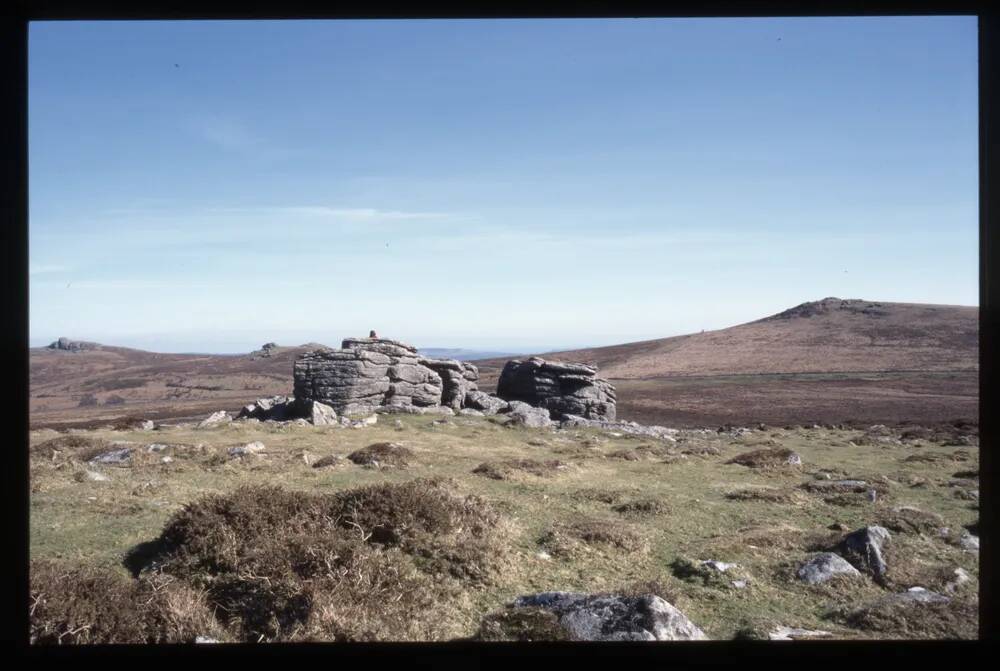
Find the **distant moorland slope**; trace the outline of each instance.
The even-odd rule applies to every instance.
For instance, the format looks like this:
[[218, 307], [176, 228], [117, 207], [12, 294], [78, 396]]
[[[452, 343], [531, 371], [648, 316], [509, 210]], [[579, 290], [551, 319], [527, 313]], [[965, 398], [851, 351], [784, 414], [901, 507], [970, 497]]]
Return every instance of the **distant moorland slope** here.
[[[907, 422], [978, 418], [978, 307], [875, 302], [829, 298], [804, 304], [760, 320], [720, 330], [612, 346], [542, 354], [547, 358], [594, 363], [619, 389], [619, 417], [643, 422], [709, 426], [730, 422], [806, 423], [810, 421]], [[83, 426], [130, 414], [156, 419], [197, 416], [222, 408], [233, 410], [261, 396], [291, 393], [293, 361], [302, 353], [319, 346], [275, 347], [243, 355], [165, 354], [89, 343], [79, 351], [33, 347], [30, 352], [31, 426]], [[490, 391], [506, 358], [476, 360], [483, 376], [479, 387]]]

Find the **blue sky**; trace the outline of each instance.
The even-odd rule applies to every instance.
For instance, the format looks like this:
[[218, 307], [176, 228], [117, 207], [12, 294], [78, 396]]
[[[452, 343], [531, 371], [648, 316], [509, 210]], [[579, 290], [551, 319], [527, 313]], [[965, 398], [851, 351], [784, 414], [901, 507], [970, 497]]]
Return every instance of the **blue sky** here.
[[976, 18], [972, 17], [870, 17], [866, 18], [193, 22], [35, 22], [29, 30], [30, 332], [32, 346], [64, 336], [163, 351], [245, 352], [267, 341], [335, 343], [371, 329], [425, 347], [528, 349], [610, 344], [731, 326], [825, 297], [978, 305], [978, 150]]

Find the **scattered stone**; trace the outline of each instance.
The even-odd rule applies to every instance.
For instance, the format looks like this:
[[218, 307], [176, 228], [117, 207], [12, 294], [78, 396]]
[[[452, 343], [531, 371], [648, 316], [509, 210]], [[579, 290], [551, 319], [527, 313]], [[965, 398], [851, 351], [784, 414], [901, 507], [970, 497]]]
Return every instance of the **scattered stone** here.
[[85, 473], [85, 478], [88, 480], [98, 482], [103, 482], [110, 481], [110, 478], [106, 475], [102, 473], [96, 471], [87, 470]]
[[232, 422], [231, 416], [225, 411], [217, 411], [198, 424], [196, 428], [206, 428], [218, 425], [224, 423]]
[[568, 632], [572, 640], [581, 641], [674, 640], [707, 640], [707, 636], [679, 610], [660, 597], [650, 594], [638, 596], [596, 595], [562, 592], [546, 592], [518, 597], [512, 605], [517, 608], [536, 607], [550, 611], [558, 616], [560, 625]]
[[568, 414], [585, 418], [614, 421], [616, 413], [616, 393], [614, 387], [607, 381], [596, 376], [597, 368], [582, 364], [549, 361], [536, 357], [531, 357], [527, 361], [515, 360], [508, 361], [501, 372], [497, 386], [497, 396], [508, 401], [519, 401], [549, 410], [552, 417], [560, 420]]
[[161, 463], [167, 464], [172, 462], [174, 461], [173, 457], [172, 457], [168, 455], [165, 455], [161, 457]]
[[548, 552], [542, 551], [541, 551], [536, 554], [537, 559], [547, 560], [551, 560], [551, 556]]
[[378, 415], [374, 413], [368, 416], [359, 418], [341, 417], [339, 421], [342, 426], [354, 429], [359, 429], [376, 424], [378, 420]]
[[736, 563], [728, 563], [712, 560], [705, 560], [700, 562], [701, 565], [723, 573], [738, 566]]
[[779, 626], [767, 634], [768, 640], [777, 641], [807, 639], [822, 638], [832, 636], [831, 632], [820, 630], [811, 630], [799, 628], [794, 628], [783, 626]]
[[809, 584], [819, 584], [827, 581], [837, 575], [845, 575], [851, 577], [861, 577], [860, 572], [845, 559], [831, 552], [817, 554], [800, 567], [796, 574], [798, 578]]
[[87, 463], [98, 464], [104, 464], [121, 465], [129, 463], [131, 460], [133, 449], [128, 447], [114, 450], [100, 454], [90, 459]]
[[969, 552], [979, 553], [980, 547], [979, 537], [970, 533], [968, 530], [963, 530], [958, 542], [961, 548]]
[[169, 448], [170, 446], [166, 444], [153, 443], [146, 446], [146, 451], [152, 453], [156, 453], [161, 452]]
[[564, 415], [560, 424], [560, 429], [585, 428], [595, 428], [613, 432], [612, 435], [619, 433], [627, 435], [654, 438], [669, 442], [676, 442], [676, 436], [679, 432], [675, 429], [654, 425], [642, 425], [632, 421], [612, 421], [596, 419], [589, 419], [574, 415]]
[[745, 580], [735, 580], [731, 583], [734, 588], [739, 589], [743, 589], [747, 587], [749, 581]]
[[536, 428], [545, 428], [550, 427], [554, 424], [550, 418], [549, 411], [543, 407], [534, 407], [526, 403], [514, 400], [510, 402], [507, 410], [505, 414], [508, 418], [504, 425], [511, 426], [522, 426]]
[[482, 412], [486, 415], [494, 415], [507, 409], [508, 405], [507, 401], [482, 391], [473, 390], [466, 393], [465, 404], [466, 408], [477, 410]]
[[854, 560], [854, 564], [870, 573], [877, 580], [883, 580], [888, 569], [883, 554], [883, 548], [891, 540], [891, 533], [885, 528], [878, 525], [865, 527], [847, 535], [840, 545], [846, 556]]
[[318, 426], [333, 425], [337, 424], [337, 415], [334, 409], [328, 405], [318, 401], [308, 400], [304, 400], [297, 403], [305, 413], [307, 418], [313, 425]]
[[971, 581], [971, 575], [963, 568], [956, 568], [953, 572], [954, 578], [946, 584], [944, 588], [947, 593], [952, 594], [956, 592], [961, 586]]
[[241, 457], [249, 455], [258, 454], [262, 452], [266, 449], [264, 444], [259, 441], [254, 441], [241, 446], [234, 446], [228, 449], [229, 456], [234, 457]]

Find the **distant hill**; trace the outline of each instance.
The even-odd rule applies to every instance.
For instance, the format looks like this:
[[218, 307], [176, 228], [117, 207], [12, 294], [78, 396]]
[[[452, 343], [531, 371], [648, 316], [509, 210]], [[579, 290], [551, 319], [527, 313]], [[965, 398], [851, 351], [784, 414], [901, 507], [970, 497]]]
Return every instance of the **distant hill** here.
[[458, 348], [418, 348], [420, 354], [433, 358], [452, 359], [462, 361], [468, 361], [480, 359], [489, 359], [506, 357], [510, 358], [514, 358], [518, 355], [503, 352], [475, 350]]
[[[604, 347], [544, 353], [543, 357], [596, 364], [603, 376], [612, 379], [643, 379], [669, 376], [843, 372], [928, 371], [978, 371], [978, 307], [879, 302], [830, 298], [803, 304], [764, 319], [720, 330]], [[502, 365], [502, 360], [476, 361], [487, 368]]]
[[[728, 422], [787, 422], [856, 420], [870, 422], [978, 420], [978, 307], [893, 303], [829, 298], [800, 305], [760, 320], [720, 330], [605, 347], [543, 353], [546, 358], [592, 363], [618, 387], [619, 417], [650, 423], [707, 426]], [[271, 343], [257, 351], [240, 355], [166, 354], [85, 342], [83, 349], [43, 347], [30, 349], [30, 417], [32, 427], [94, 424], [130, 414], [156, 419], [200, 416], [219, 409], [235, 410], [259, 397], [291, 393], [293, 363], [301, 353], [323, 345], [279, 346]], [[461, 349], [427, 348], [420, 351], [434, 357], [474, 359], [481, 372], [480, 389], [491, 390], [505, 361], [529, 355], [505, 355]]]

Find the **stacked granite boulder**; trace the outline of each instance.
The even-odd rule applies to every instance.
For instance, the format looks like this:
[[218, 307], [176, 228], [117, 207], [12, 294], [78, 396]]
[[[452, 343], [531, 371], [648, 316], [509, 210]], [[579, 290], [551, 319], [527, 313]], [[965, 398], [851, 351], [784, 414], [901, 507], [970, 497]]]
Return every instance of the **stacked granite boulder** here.
[[497, 397], [509, 401], [520, 401], [536, 407], [546, 408], [553, 419], [560, 420], [571, 417], [593, 420], [614, 421], [616, 414], [616, 395], [614, 387], [607, 381], [596, 376], [597, 369], [584, 364], [549, 361], [533, 356], [526, 361], [512, 360], [507, 362], [500, 375], [497, 388]]
[[314, 401], [328, 405], [341, 414], [366, 414], [378, 408], [432, 412], [443, 406], [456, 410], [461, 408], [468, 391], [477, 389], [478, 371], [474, 365], [459, 361], [429, 359], [419, 355], [416, 348], [401, 342], [380, 338], [350, 338], [343, 340], [341, 349], [318, 349], [300, 356], [294, 365], [294, 395], [296, 399]]

